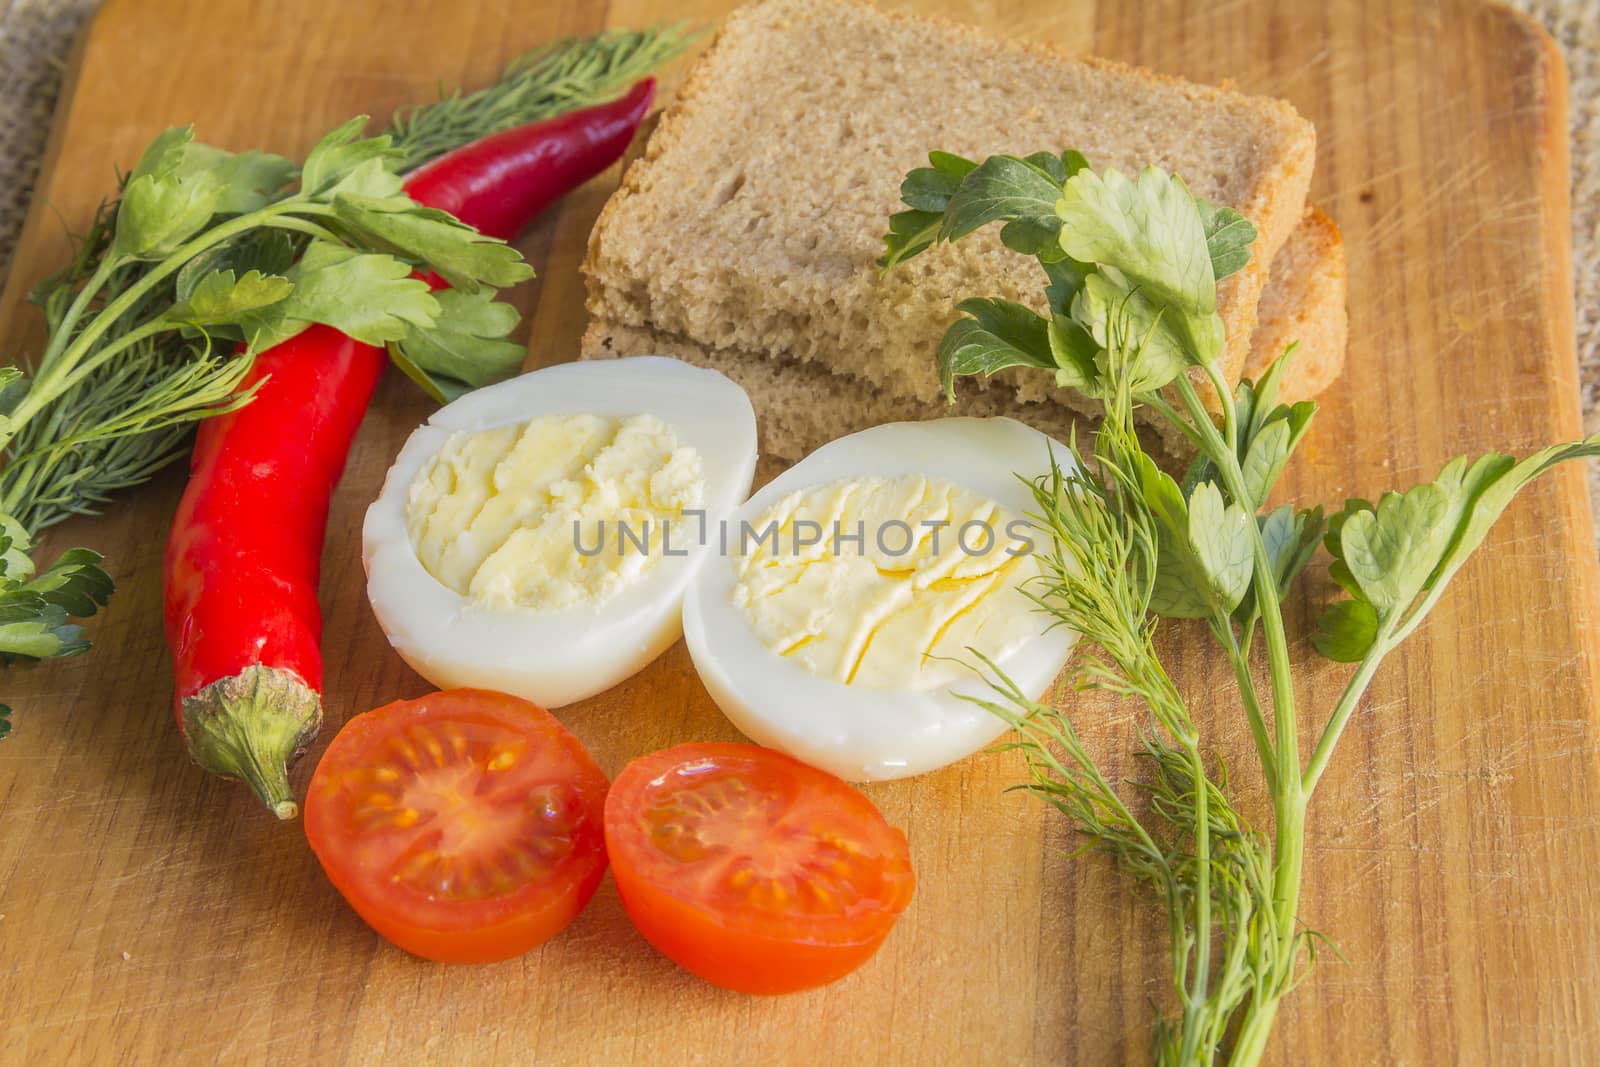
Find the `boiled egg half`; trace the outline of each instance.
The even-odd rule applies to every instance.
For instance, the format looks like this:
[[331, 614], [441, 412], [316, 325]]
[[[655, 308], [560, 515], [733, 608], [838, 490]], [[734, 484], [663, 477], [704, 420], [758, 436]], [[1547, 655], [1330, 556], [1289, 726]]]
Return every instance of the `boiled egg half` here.
[[1031, 490], [1018, 479], [1048, 473], [1052, 454], [1063, 467], [1073, 462], [1065, 446], [1011, 419], [951, 419], [882, 425], [830, 442], [763, 488], [723, 525], [724, 551], [699, 572], [684, 602], [684, 631], [697, 671], [724, 714], [750, 738], [849, 780], [893, 779], [932, 770], [967, 756], [995, 740], [1006, 728], [1000, 719], [963, 696], [994, 699], [971, 650], [983, 654], [1030, 697], [1042, 694], [1065, 665], [1076, 636], [1050, 622], [1018, 588], [1040, 575], [1045, 536], [1025, 515], [1033, 506]]
[[506, 692], [558, 708], [603, 691], [638, 671], [679, 638], [684, 590], [716, 545], [704, 533], [746, 498], [757, 459], [755, 415], [744, 391], [719, 373], [657, 356], [555, 365], [471, 393], [441, 408], [408, 438], [364, 520], [363, 553], [369, 599], [388, 640], [413, 669], [440, 688], [477, 687]]

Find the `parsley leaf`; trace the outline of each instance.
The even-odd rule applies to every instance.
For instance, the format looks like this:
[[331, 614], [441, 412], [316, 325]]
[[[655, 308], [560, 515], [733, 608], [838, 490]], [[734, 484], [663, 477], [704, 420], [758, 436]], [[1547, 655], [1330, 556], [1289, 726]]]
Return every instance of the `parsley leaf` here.
[[1168, 314], [1118, 270], [1106, 266], [1086, 277], [1084, 287], [1074, 303], [1073, 318], [1083, 325], [1101, 350], [1116, 350], [1128, 358], [1122, 376], [1134, 393], [1155, 392], [1170, 384], [1189, 364], [1185, 338], [1174, 330], [1175, 317]]
[[236, 314], [252, 351], [258, 351], [292, 337], [314, 322], [329, 325], [364, 343], [378, 346], [402, 339], [412, 327], [430, 328], [441, 308], [425, 282], [413, 277], [410, 265], [387, 254], [358, 252], [346, 246], [313, 240], [286, 277], [293, 287], [287, 298], [266, 307]]
[[1037, 152], [1022, 158], [1024, 162], [1045, 173], [1059, 186], [1063, 184], [1074, 174], [1081, 170], [1087, 169], [1089, 165], [1085, 155], [1075, 150], [1067, 150], [1059, 154], [1047, 152]]
[[901, 197], [910, 210], [890, 215], [889, 232], [885, 237], [885, 253], [878, 261], [878, 266], [885, 270], [920, 253], [933, 244], [938, 237], [946, 207], [960, 186], [962, 180], [978, 166], [976, 162], [948, 153], [934, 151], [929, 153], [930, 167], [911, 170], [901, 184]]
[[83, 548], [74, 548], [63, 552], [49, 568], [31, 579], [26, 588], [38, 594], [48, 603], [61, 608], [69, 615], [76, 617], [88, 617], [107, 604], [114, 585], [108, 574], [98, 566], [103, 558], [99, 553]]
[[1445, 548], [1451, 532], [1445, 521], [1452, 508], [1448, 493], [1434, 483], [1424, 483], [1402, 493], [1384, 493], [1373, 510], [1361, 509], [1347, 513], [1341, 527], [1337, 556], [1344, 562], [1362, 595], [1383, 617], [1409, 604], [1422, 589]]
[[1095, 340], [1080, 323], [1065, 315], [1055, 314], [1049, 322], [1047, 332], [1051, 353], [1056, 365], [1056, 382], [1058, 387], [1073, 388], [1090, 395], [1095, 395], [1100, 386], [1099, 347]]
[[1337, 662], [1354, 663], [1364, 659], [1378, 639], [1379, 619], [1374, 607], [1365, 600], [1352, 599], [1335, 602], [1319, 617], [1317, 624], [1318, 631], [1312, 638], [1313, 645], [1324, 657]]
[[1223, 493], [1214, 483], [1206, 482], [1197, 487], [1189, 501], [1189, 541], [1214, 598], [1218, 614], [1228, 614], [1238, 606], [1250, 584], [1253, 559], [1250, 531], [1254, 516], [1236, 504], [1225, 503]]
[[257, 151], [236, 154], [194, 141], [191, 127], [172, 127], [158, 135], [129, 174], [117, 212], [113, 252], [143, 259], [162, 259], [206, 226], [215, 215], [236, 215], [255, 211], [278, 198], [294, 179], [297, 168], [283, 157]]
[[1244, 456], [1242, 466], [1245, 487], [1249, 495], [1248, 504], [1253, 508], [1262, 507], [1282, 472], [1290, 456], [1303, 438], [1317, 409], [1312, 401], [1302, 401], [1294, 404], [1277, 406], [1243, 443]]
[[[1301, 401], [1291, 405], [1278, 404], [1277, 396], [1283, 373], [1296, 348], [1292, 344], [1285, 355], [1271, 363], [1258, 382], [1242, 378], [1235, 392], [1235, 417], [1239, 427], [1236, 452], [1248, 497], [1244, 502], [1254, 511], [1263, 507], [1290, 457], [1308, 430], [1317, 408], [1312, 401]], [[1219, 474], [1216, 464], [1202, 454], [1197, 456], [1185, 479], [1185, 485], [1191, 487], [1203, 480], [1217, 478]]]
[[142, 156], [126, 182], [117, 216], [114, 252], [139, 259], [158, 259], [166, 256], [203, 227], [212, 217], [224, 192], [218, 171], [208, 153], [190, 151], [194, 138], [190, 127], [172, 127], [160, 134]]
[[1469, 465], [1464, 458], [1458, 458], [1443, 468], [1436, 482], [1449, 495], [1452, 505], [1451, 517], [1454, 532], [1448, 547], [1429, 581], [1429, 587], [1442, 586], [1480, 545], [1496, 520], [1522, 488], [1557, 465], [1571, 460], [1600, 457], [1600, 433], [1579, 441], [1550, 446], [1518, 461], [1506, 454], [1492, 453], [1480, 457]]
[[254, 150], [234, 154], [199, 143], [190, 143], [186, 152], [196, 168], [210, 169], [220, 187], [214, 206], [215, 213], [226, 215], [236, 215], [254, 211], [278, 198], [296, 177], [298, 170], [292, 162], [274, 154]]
[[[1285, 596], [1293, 582], [1313, 559], [1320, 544], [1325, 526], [1322, 506], [1300, 510], [1285, 504], [1257, 518], [1262, 538], [1276, 578], [1279, 598]], [[1260, 617], [1260, 599], [1254, 595], [1246, 595], [1234, 613], [1242, 633], [1248, 639]]]
[[943, 216], [940, 212], [913, 209], [896, 213], [889, 217], [889, 232], [885, 236], [885, 253], [877, 261], [877, 265], [884, 270], [890, 269], [899, 263], [915, 256], [930, 247], [937, 239]]
[[1376, 504], [1352, 499], [1332, 522], [1324, 542], [1336, 559], [1330, 571], [1352, 598], [1334, 603], [1322, 617], [1314, 644], [1327, 657], [1342, 660], [1361, 659], [1382, 642], [1384, 648], [1403, 638], [1422, 617], [1518, 492], [1536, 478], [1566, 460], [1600, 456], [1600, 434], [1580, 441], [1552, 446], [1518, 461], [1506, 454], [1490, 453], [1470, 462], [1463, 456], [1449, 462], [1434, 481], [1423, 483], [1403, 493], [1385, 493]]
[[371, 158], [353, 168], [329, 183], [321, 196], [332, 202], [341, 196], [357, 196], [378, 199], [404, 196], [404, 184], [400, 176], [390, 170], [388, 158]]
[[[1113, 347], [1126, 349], [1133, 356], [1118, 368], [1133, 391], [1146, 394], [1166, 387], [1191, 364], [1215, 362], [1226, 343], [1221, 319], [1216, 313], [1215, 272], [1238, 270], [1247, 260], [1254, 229], [1237, 212], [1198, 202], [1179, 179], [1149, 167], [1134, 182], [1113, 171], [1096, 174], [1081, 153], [1069, 150], [1058, 155], [1040, 152], [1024, 158], [998, 154], [978, 163], [945, 153], [930, 153], [930, 167], [912, 170], [901, 186], [902, 199], [910, 210], [892, 215], [881, 265], [887, 269], [938, 241], [955, 241], [989, 222], [1003, 222], [999, 237], [1008, 248], [1035, 257], [1046, 272], [1048, 363], [1045, 349], [998, 333], [989, 325], [960, 319], [950, 327], [938, 353], [942, 386], [953, 397], [953, 377], [1024, 365], [1056, 370], [1058, 384], [1092, 393], [1101, 387], [1098, 354]], [[1276, 478], [1283, 431], [1273, 429], [1257, 461], [1257, 479]]]
[[1216, 361], [1224, 345], [1223, 327], [1216, 313], [1216, 289], [1205, 229], [1193, 198], [1181, 180], [1149, 166], [1133, 181], [1112, 169], [1101, 175], [1084, 168], [1067, 181], [1055, 210], [1062, 220], [1060, 243], [1068, 257], [1118, 272], [1118, 289], [1139, 294], [1137, 303], [1146, 309], [1140, 317], [1151, 323], [1160, 316], [1162, 331], [1170, 337], [1184, 364]]
[[930, 167], [913, 169], [902, 182], [900, 190], [903, 202], [909, 207], [917, 210], [942, 214], [966, 177], [979, 166], [974, 161], [945, 152], [934, 151], [929, 153]]
[[1080, 263], [1067, 257], [1041, 263], [1050, 282], [1046, 288], [1047, 304], [1056, 315], [1070, 314], [1074, 300], [1084, 287], [1087, 277], [1095, 271], [1094, 265]]
[[1062, 222], [1056, 216], [1056, 203], [1062, 194], [1061, 185], [1050, 173], [1034, 162], [1002, 155], [989, 157], [965, 177], [945, 208], [939, 239], [945, 241], [957, 240], [994, 221], [1021, 221], [1052, 232], [1059, 231]]
[[[1060, 241], [1061, 220], [1052, 209], [1047, 213], [1023, 215], [1011, 218], [1000, 230], [1001, 241], [1008, 249], [1037, 258], [1048, 268], [1051, 264], [1069, 258]], [[1080, 152], [1069, 150], [1058, 155], [1045, 152], [1034, 153], [1022, 161], [1051, 177], [1057, 189], [1076, 173], [1089, 167], [1086, 159]], [[1093, 269], [1079, 263], [1080, 269]]]
[[474, 290], [481, 284], [500, 286], [512, 285], [532, 277], [532, 270], [513, 247], [492, 238], [484, 237], [443, 211], [423, 207], [406, 196], [370, 197], [341, 192], [333, 202], [340, 221], [366, 244], [385, 249], [432, 269], [457, 289]]
[[392, 147], [392, 139], [386, 135], [369, 138], [360, 138], [368, 121], [368, 116], [356, 116], [325, 135], [308, 153], [301, 171], [301, 191], [307, 195], [330, 200], [336, 187], [364, 167], [369, 167], [364, 173], [371, 174], [370, 164], [374, 164], [381, 169], [394, 170], [402, 160], [403, 154]]
[[1209, 619], [1229, 615], [1240, 603], [1250, 585], [1252, 561], [1250, 532], [1251, 516], [1236, 505], [1226, 503], [1218, 486], [1203, 482], [1186, 501], [1178, 484], [1141, 451], [1133, 456], [1144, 503], [1155, 521], [1158, 537], [1155, 574], [1152, 581], [1149, 610], [1171, 618]]
[[1217, 206], [1196, 195], [1194, 199], [1201, 217], [1214, 278], [1216, 282], [1242, 269], [1249, 263], [1250, 247], [1257, 235], [1255, 227], [1242, 215], [1231, 208]]
[[1311, 561], [1320, 542], [1325, 524], [1322, 506], [1299, 510], [1289, 505], [1283, 505], [1258, 518], [1263, 540], [1277, 578], [1280, 595], [1285, 594], [1295, 579]]
[[1014, 366], [1030, 366], [1051, 369], [1055, 367], [1046, 321], [1032, 310], [1013, 302], [995, 298], [972, 298], [959, 303], [956, 308], [968, 317], [960, 319], [944, 334], [938, 352], [940, 381], [948, 399], [954, 401], [954, 380], [956, 376], [979, 374], [990, 375], [1001, 369]]
[[232, 269], [215, 270], [197, 279], [186, 296], [167, 313], [168, 320], [195, 326], [237, 321], [243, 314], [271, 306], [283, 300], [293, 291], [294, 285], [288, 278], [277, 275], [264, 275], [258, 270], [249, 270], [237, 279]]
[[303, 243], [284, 230], [264, 228], [219, 244], [190, 259], [175, 275], [175, 299], [178, 304], [188, 302], [200, 280], [217, 271], [232, 271], [236, 276], [253, 271], [262, 275], [283, 275], [298, 258]]
[[1069, 256], [1078, 261], [1112, 265], [1159, 303], [1170, 305], [1198, 318], [1216, 310], [1215, 283], [1203, 225], [1193, 199], [1181, 180], [1150, 166], [1134, 182], [1112, 169], [1102, 175], [1083, 169], [1066, 182], [1055, 210], [1062, 221], [1061, 244]]
[[79, 626], [68, 621], [70, 617], [90, 617], [106, 604], [114, 586], [109, 576], [99, 566], [102, 557], [88, 549], [72, 549], [62, 554], [50, 568], [34, 577], [34, 565], [28, 554], [31, 544], [26, 531], [11, 517], [0, 513], [0, 659], [19, 657], [38, 659], [78, 655], [90, 647]]
[[436, 321], [428, 328], [409, 327], [404, 336], [391, 346], [391, 355], [402, 369], [433, 397], [445, 402], [477, 387], [515, 372], [528, 355], [524, 346], [504, 339], [519, 322], [515, 309], [494, 299], [492, 290], [481, 289], [474, 293], [446, 289], [433, 293], [441, 311]]

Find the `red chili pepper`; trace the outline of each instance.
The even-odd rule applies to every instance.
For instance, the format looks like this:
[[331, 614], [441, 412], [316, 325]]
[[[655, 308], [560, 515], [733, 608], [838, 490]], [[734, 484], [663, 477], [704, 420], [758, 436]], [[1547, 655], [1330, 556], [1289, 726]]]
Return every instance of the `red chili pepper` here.
[[166, 633], [174, 658], [178, 720], [193, 757], [208, 770], [244, 779], [281, 819], [298, 813], [286, 779], [287, 764], [313, 739], [321, 720], [321, 621], [317, 591], [328, 506], [350, 445], [385, 362], [383, 349], [360, 343], [327, 326], [317, 325], [257, 356], [245, 385], [268, 378], [249, 405], [199, 425], [188, 486], [178, 507], [167, 546], [164, 578]]
[[490, 236], [509, 240], [553, 201], [616, 161], [631, 141], [653, 100], [655, 81], [647, 77], [615, 101], [492, 135], [457, 149], [417, 169], [407, 180], [407, 190], [418, 202], [448, 212]]
[[[315, 326], [258, 356], [242, 388], [261, 383], [251, 404], [199, 426], [189, 480], [168, 539], [164, 569], [165, 629], [174, 664], [177, 720], [191, 755], [206, 770], [244, 780], [280, 819], [298, 814], [286, 769], [315, 738], [321, 719], [321, 621], [317, 593], [328, 506], [352, 441], [385, 363], [385, 350], [360, 343], [326, 326]], [[449, 153], [413, 173], [405, 188], [420, 203], [445, 210], [487, 234], [510, 239], [556, 198], [612, 165], [627, 148], [653, 97], [654, 81], [646, 78], [619, 100], [497, 134]]]

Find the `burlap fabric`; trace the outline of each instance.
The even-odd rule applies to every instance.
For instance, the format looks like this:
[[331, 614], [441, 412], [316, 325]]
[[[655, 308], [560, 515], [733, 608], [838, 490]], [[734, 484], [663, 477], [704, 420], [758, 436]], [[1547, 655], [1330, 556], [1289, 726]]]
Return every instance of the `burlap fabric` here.
[[[15, 238], [27, 207], [59, 86], [61, 66], [95, 0], [0, 0], [0, 276], [9, 268]], [[1513, 0], [1548, 27], [1565, 52], [1570, 72], [1573, 181], [1573, 237], [1577, 310], [1577, 345], [1583, 384], [1583, 407], [1587, 432], [1600, 431], [1600, 0]], [[1590, 465], [1591, 496], [1600, 518], [1600, 464]]]

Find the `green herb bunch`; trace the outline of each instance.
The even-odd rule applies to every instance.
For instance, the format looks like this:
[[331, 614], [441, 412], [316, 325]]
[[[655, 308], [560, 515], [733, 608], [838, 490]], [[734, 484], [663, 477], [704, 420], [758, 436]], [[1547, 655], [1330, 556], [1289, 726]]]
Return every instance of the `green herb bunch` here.
[[[78, 622], [106, 604], [114, 586], [96, 552], [69, 548], [41, 573], [30, 554], [39, 531], [71, 515], [95, 512], [117, 491], [141, 483], [184, 454], [193, 423], [249, 403], [252, 390], [241, 389], [255, 354], [319, 322], [364, 342], [388, 346], [394, 361], [430, 395], [441, 401], [516, 371], [526, 353], [506, 337], [518, 321], [514, 308], [494, 300], [496, 290], [533, 274], [514, 250], [406, 197], [400, 175], [464, 143], [612, 97], [689, 45], [694, 36], [678, 25], [559, 40], [511, 63], [495, 85], [399, 113], [387, 134], [364, 138], [365, 118], [353, 119], [321, 139], [300, 166], [265, 152], [230, 153], [195, 142], [189, 128], [171, 128], [157, 137], [75, 243], [73, 260], [31, 294], [47, 320], [48, 342], [41, 356], [0, 372], [0, 660], [78, 655], [89, 648]], [[412, 272], [434, 271], [453, 287], [435, 293]], [[9, 709], [0, 704], [0, 737], [9, 730]]]
[[[1292, 349], [1256, 380], [1229, 389], [1219, 362], [1227, 338], [1216, 307], [1216, 282], [1246, 265], [1255, 229], [1237, 213], [1194, 196], [1179, 178], [1150, 167], [1134, 178], [1092, 170], [1082, 155], [1070, 152], [972, 161], [937, 151], [901, 185], [907, 210], [891, 217], [883, 268], [998, 221], [1004, 246], [1037, 259], [1047, 276], [1046, 315], [1004, 299], [965, 299], [938, 352], [941, 380], [953, 401], [955, 378], [1017, 366], [1039, 368], [1098, 403], [1103, 419], [1086, 454], [1073, 441], [1071, 462], [1032, 484], [1037, 520], [1049, 536], [1041, 576], [1024, 590], [1044, 613], [1081, 634], [1091, 649], [1075, 666], [1076, 685], [1141, 701], [1151, 713], [1139, 741], [1147, 773], [1135, 784], [1142, 803], [1129, 803], [1084, 747], [1067, 709], [1033, 701], [987, 660], [983, 666], [998, 697], [983, 705], [1011, 724], [1031, 775], [1024, 787], [1067, 814], [1092, 851], [1107, 852], [1158, 896], [1166, 910], [1178, 1014], [1156, 1024], [1154, 1060], [1163, 1065], [1260, 1062], [1278, 1005], [1316, 955], [1317, 937], [1297, 922], [1308, 803], [1379, 663], [1417, 627], [1520, 488], [1563, 460], [1600, 455], [1600, 435], [1520, 459], [1497, 453], [1449, 462], [1434, 480], [1372, 502], [1353, 498], [1329, 516], [1321, 508], [1267, 507], [1269, 495], [1316, 413], [1315, 403], [1279, 403], [1279, 384]], [[1233, 806], [1226, 769], [1207, 752], [1184, 698], [1163, 668], [1152, 638], [1161, 619], [1201, 620], [1232, 666], [1273, 811], [1272, 833], [1252, 828]], [[1357, 665], [1335, 707], [1319, 715], [1298, 708], [1281, 601], [1321, 546], [1333, 557], [1329, 572], [1346, 593], [1322, 614], [1312, 643], [1327, 658]], [[1196, 455], [1182, 481], [1167, 475], [1141, 447], [1133, 419], [1138, 408], [1151, 409], [1192, 443]], [[1260, 692], [1251, 669], [1259, 630], [1271, 687]], [[1309, 761], [1300, 763], [1300, 727], [1319, 730]], [[1221, 411], [1214, 417], [1201, 398], [1203, 384], [1213, 388]]]

